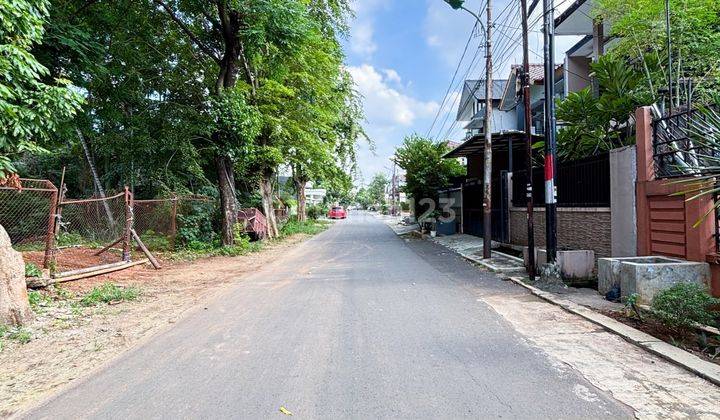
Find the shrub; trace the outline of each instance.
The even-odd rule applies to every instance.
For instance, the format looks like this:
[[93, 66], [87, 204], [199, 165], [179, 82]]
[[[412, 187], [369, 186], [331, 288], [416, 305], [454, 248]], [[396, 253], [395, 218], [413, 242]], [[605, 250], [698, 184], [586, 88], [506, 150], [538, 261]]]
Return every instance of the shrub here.
[[678, 283], [667, 289], [660, 291], [653, 299], [652, 304], [653, 316], [668, 327], [678, 332], [692, 328], [695, 323], [709, 325], [714, 323], [715, 314], [711, 311], [711, 307], [720, 304], [720, 300], [709, 295], [705, 287], [694, 283]]
[[147, 230], [141, 235], [141, 239], [148, 249], [152, 251], [166, 251], [170, 250], [170, 244], [169, 240], [167, 236], [163, 234], [157, 233], [152, 230]]
[[60, 232], [57, 237], [56, 241], [56, 245], [60, 247], [76, 245], [82, 245], [85, 241], [84, 239], [79, 233]]
[[306, 213], [308, 218], [312, 220], [316, 220], [322, 216], [326, 214], [325, 208], [323, 206], [319, 205], [309, 205], [306, 209]]
[[102, 303], [107, 303], [121, 301], [131, 301], [136, 299], [139, 295], [139, 290], [133, 287], [125, 288], [109, 283], [102, 284], [104, 285], [94, 287], [91, 291], [81, 299], [80, 303], [84, 306], [93, 306]]
[[8, 337], [9, 339], [14, 340], [22, 344], [26, 344], [32, 340], [32, 333], [26, 329], [19, 327], [10, 330]]
[[178, 223], [178, 228], [176, 238], [177, 243], [188, 248], [192, 242], [201, 242], [212, 243], [216, 236], [214, 228], [214, 220], [219, 216], [216, 207], [201, 202], [195, 203], [187, 204], [187, 208], [183, 208], [181, 214], [177, 215]]
[[37, 313], [42, 312], [42, 307], [48, 306], [53, 300], [48, 296], [39, 291], [32, 290], [27, 292], [28, 300], [29, 304], [32, 310]]
[[25, 264], [25, 277], [42, 277], [42, 270], [35, 264], [31, 262]]
[[299, 222], [295, 220], [290, 220], [281, 228], [281, 236], [288, 236], [301, 233], [304, 234], [313, 235], [321, 232], [327, 228], [327, 223], [314, 221]]

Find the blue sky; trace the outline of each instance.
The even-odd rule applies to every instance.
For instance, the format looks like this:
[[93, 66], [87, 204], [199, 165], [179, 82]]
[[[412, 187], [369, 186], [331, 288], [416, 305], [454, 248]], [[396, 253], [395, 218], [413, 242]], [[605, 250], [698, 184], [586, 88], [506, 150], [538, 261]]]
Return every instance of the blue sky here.
[[[353, 4], [357, 18], [352, 22], [350, 36], [345, 42], [346, 64], [355, 81], [358, 91], [363, 95], [366, 118], [365, 128], [377, 146], [374, 154], [363, 144], [359, 155], [359, 168], [365, 185], [378, 172], [389, 173], [389, 158], [405, 136], [414, 132], [426, 134], [439, 110], [440, 115], [431, 135], [444, 138], [453, 121], [457, 105], [453, 105], [459, 92], [454, 85], [448, 102], [441, 109], [440, 105], [475, 21], [469, 14], [451, 9], [443, 0], [355, 0]], [[521, 63], [521, 51], [511, 39], [498, 33], [494, 38], [496, 44], [506, 55], [497, 66], [495, 78], [507, 78], [510, 64]], [[498, 22], [507, 25], [497, 28], [513, 36], [513, 26], [520, 26], [516, 0], [507, 8], [509, 0], [493, 1], [496, 15], [502, 17]], [[460, 71], [459, 79], [465, 74], [482, 38], [474, 37]], [[480, 63], [469, 74], [470, 78], [484, 78], [484, 52], [480, 51], [477, 59]], [[530, 41], [531, 50], [541, 55], [540, 33], [533, 32]], [[449, 139], [458, 140], [462, 137], [461, 123], [448, 135]], [[468, 0], [465, 6], [477, 11], [481, 6], [480, 0]], [[557, 51], [563, 51], [568, 42], [559, 41]], [[438, 130], [450, 112], [443, 130]], [[530, 60], [537, 63], [540, 58], [535, 56]], [[521, 39], [518, 30], [513, 39]]]

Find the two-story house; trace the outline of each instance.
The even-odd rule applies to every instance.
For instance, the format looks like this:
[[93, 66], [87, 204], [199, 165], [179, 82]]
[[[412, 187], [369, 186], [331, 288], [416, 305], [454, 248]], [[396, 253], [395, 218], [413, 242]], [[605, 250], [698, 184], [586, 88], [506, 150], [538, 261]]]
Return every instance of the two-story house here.
[[[466, 131], [466, 139], [478, 134], [484, 132], [485, 104], [485, 97], [486, 89], [484, 80], [466, 80], [464, 84], [457, 113], [456, 120], [460, 122], [468, 122], [464, 127]], [[517, 129], [517, 118], [515, 109], [503, 110], [500, 106], [507, 83], [507, 80], [494, 80], [492, 88], [492, 101], [493, 107], [491, 127], [493, 133], [498, 133]]]

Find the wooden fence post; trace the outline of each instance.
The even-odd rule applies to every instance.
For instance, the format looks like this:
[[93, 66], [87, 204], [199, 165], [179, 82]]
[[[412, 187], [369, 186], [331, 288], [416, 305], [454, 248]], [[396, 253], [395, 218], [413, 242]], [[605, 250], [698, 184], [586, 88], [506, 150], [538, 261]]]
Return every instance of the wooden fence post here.
[[171, 247], [174, 251], [175, 248], [177, 231], [177, 219], [176, 221], [177, 216], [178, 198], [174, 196], [172, 200], [171, 218], [170, 235]]
[[133, 198], [130, 192], [128, 187], [126, 185], [125, 190], [125, 231], [123, 237], [123, 261], [131, 261], [131, 243], [132, 239], [133, 219]]
[[44, 257], [43, 266], [46, 269], [51, 268], [51, 261], [54, 262], [54, 248], [55, 230], [56, 214], [58, 206], [58, 191], [56, 190], [52, 195], [50, 201], [50, 206], [48, 218], [48, 225], [46, 235], [45, 253]]

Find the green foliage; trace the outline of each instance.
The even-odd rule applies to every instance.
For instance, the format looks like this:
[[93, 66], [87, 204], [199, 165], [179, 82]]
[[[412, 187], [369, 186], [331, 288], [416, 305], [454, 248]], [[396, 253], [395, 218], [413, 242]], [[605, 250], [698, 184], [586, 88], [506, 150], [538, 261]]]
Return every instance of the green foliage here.
[[464, 175], [465, 170], [456, 159], [444, 159], [443, 157], [449, 150], [446, 142], [438, 141], [439, 142], [413, 134], [405, 138], [401, 147], [396, 150], [396, 163], [406, 171], [406, 183], [405, 190], [415, 201], [415, 214], [420, 214], [420, 200], [427, 198], [438, 204], [439, 196], [438, 191], [447, 186], [452, 177]]
[[26, 344], [32, 341], [32, 333], [28, 330], [24, 328], [20, 327], [14, 327], [16, 328], [9, 329], [6, 334], [7, 338], [18, 342], [21, 344]]
[[297, 234], [301, 234], [314, 235], [319, 233], [327, 229], [330, 223], [313, 220], [311, 220], [304, 222], [300, 222], [290, 219], [282, 228], [280, 233], [284, 236], [289, 236]]
[[132, 287], [125, 288], [111, 283], [106, 283], [95, 287], [80, 300], [80, 304], [85, 307], [94, 306], [102, 303], [106, 303], [125, 301], [131, 301], [135, 300], [139, 297], [140, 293], [139, 289]]
[[84, 243], [84, 239], [81, 234], [61, 231], [56, 238], [56, 245], [60, 247], [70, 246], [77, 245]]
[[35, 264], [31, 262], [27, 262], [29, 263], [25, 263], [25, 276], [28, 277], [42, 277], [42, 270]]
[[148, 249], [152, 251], [169, 251], [171, 247], [169, 238], [166, 235], [154, 232], [153, 230], [147, 230], [140, 235], [141, 239]]
[[316, 204], [307, 206], [306, 213], [307, 211], [307, 217], [312, 220], [316, 220], [323, 216], [327, 214], [328, 209], [324, 205]]
[[78, 93], [69, 88], [70, 82], [62, 78], [55, 78], [47, 82], [42, 79], [49, 77], [49, 72], [30, 52], [33, 47], [41, 41], [44, 33], [43, 25], [48, 15], [49, 0], [0, 0], [0, 180], [17, 171], [12, 161], [16, 154], [28, 152], [35, 153], [45, 152], [40, 143], [48, 139], [49, 134], [56, 130], [61, 121], [74, 115], [83, 99]]
[[178, 226], [176, 240], [176, 245], [192, 249], [196, 249], [201, 244], [211, 245], [215, 240], [217, 235], [214, 228], [214, 221], [216, 217], [216, 209], [207, 205], [199, 204], [195, 204], [192, 209], [177, 216], [178, 222]]
[[42, 313], [45, 307], [49, 306], [52, 302], [52, 298], [46, 294], [40, 291], [32, 290], [28, 292], [28, 300], [31, 310], [36, 313]]
[[633, 126], [630, 122], [637, 107], [652, 104], [652, 99], [641, 86], [642, 73], [636, 68], [611, 54], [607, 54], [597, 62], [591, 64], [591, 69], [599, 85], [601, 95], [595, 96], [590, 87], [570, 94], [557, 104], [557, 117], [567, 125], [558, 132], [558, 150], [560, 158], [571, 160], [589, 156], [634, 142], [632, 135]]
[[706, 287], [693, 283], [678, 283], [667, 289], [660, 291], [653, 299], [651, 307], [653, 311], [653, 316], [670, 328], [681, 334], [692, 328], [695, 323], [706, 325], [713, 325], [718, 315], [710, 310], [715, 306], [720, 305], [720, 299], [713, 298], [707, 291]]
[[[629, 8], [627, 0], [597, 0], [594, 13], [610, 24], [609, 36], [614, 38], [611, 53], [626, 63], [630, 63], [643, 78], [643, 89], [650, 97], [659, 99], [658, 89], [667, 87], [667, 51], [665, 16], [665, 2], [653, 0], [636, 0]], [[672, 52], [674, 59], [673, 75], [676, 80], [693, 78], [692, 99], [694, 103], [708, 104], [720, 87], [720, 2], [713, 0], [670, 0], [670, 16]], [[688, 97], [686, 89], [681, 89], [680, 98], [676, 98], [676, 105], [686, 103]]]
[[367, 195], [366, 199], [368, 200], [370, 206], [380, 206], [385, 203], [386, 199], [386, 190], [390, 182], [386, 175], [382, 173], [377, 173], [373, 178], [367, 188]]
[[[363, 108], [343, 63], [341, 38], [347, 31], [347, 20], [352, 13], [348, 0], [237, 0], [220, 2], [163, 0], [151, 1], [122, 0], [79, 2], [72, 0], [52, 0], [52, 14], [47, 14], [48, 1], [0, 1], [4, 27], [23, 33], [12, 25], [26, 25], [33, 30], [23, 48], [37, 56], [36, 83], [49, 88], [42, 92], [85, 97], [84, 111], [72, 121], [60, 124], [78, 104], [68, 100], [48, 118], [41, 106], [33, 108], [42, 126], [55, 132], [52, 138], [33, 132], [20, 138], [45, 139], [53, 153], [40, 155], [32, 142], [6, 150], [0, 140], [0, 161], [12, 162], [24, 176], [59, 179], [60, 168], [67, 165], [72, 197], [94, 194], [94, 187], [86, 175], [84, 151], [80, 146], [78, 131], [88, 145], [106, 189], [134, 184], [137, 198], [154, 198], [168, 192], [196, 192], [209, 188], [226, 199], [257, 199], [258, 178], [271, 179], [279, 165], [294, 167], [300, 177], [321, 184], [343, 198], [351, 188], [357, 142], [366, 136], [361, 127]], [[178, 245], [200, 249], [200, 242], [213, 249], [224, 213], [180, 215]], [[237, 197], [227, 197], [229, 188], [217, 189], [218, 184], [234, 175]], [[217, 169], [218, 158], [237, 172], [223, 175]], [[4, 80], [0, 79], [0, 105], [3, 98]], [[68, 79], [77, 89], [64, 88]], [[23, 37], [7, 38], [18, 43]]]

